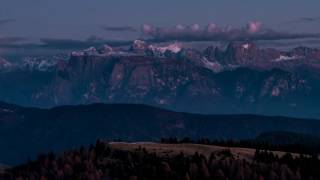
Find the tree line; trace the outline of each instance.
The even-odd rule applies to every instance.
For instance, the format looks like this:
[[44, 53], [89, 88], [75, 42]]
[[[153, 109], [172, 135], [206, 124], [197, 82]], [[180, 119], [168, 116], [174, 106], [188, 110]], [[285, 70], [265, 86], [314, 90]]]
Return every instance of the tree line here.
[[87, 148], [83, 147], [63, 153], [59, 155], [51, 153], [41, 155], [34, 161], [30, 161], [26, 164], [9, 169], [1, 178], [8, 180], [84, 180], [142, 180], [146, 179], [155, 180], [252, 180], [311, 180], [320, 179], [320, 161], [317, 157], [305, 156], [294, 157], [289, 153], [281, 157], [279, 157], [271, 152], [257, 149], [253, 160], [241, 159], [233, 155], [228, 149], [211, 152], [210, 156], [203, 155], [196, 152], [192, 155], [187, 155], [181, 152], [173, 155], [161, 155], [148, 151], [141, 147], [133, 150], [127, 151], [112, 148], [108, 143], [97, 141], [96, 144]]
[[320, 154], [320, 146], [317, 144], [293, 144], [276, 144], [268, 142], [253, 140], [255, 139], [249, 140], [223, 140], [225, 139], [217, 140], [211, 140], [207, 138], [201, 138], [197, 140], [193, 140], [193, 139], [187, 137], [183, 138], [178, 138], [174, 137], [172, 138], [161, 138], [159, 143], [176, 144], [190, 143], [194, 144], [213, 145], [214, 145], [226, 147], [239, 147], [244, 148], [261, 149], [273, 151], [282, 151], [286, 152], [302, 154], [314, 156], [319, 156]]

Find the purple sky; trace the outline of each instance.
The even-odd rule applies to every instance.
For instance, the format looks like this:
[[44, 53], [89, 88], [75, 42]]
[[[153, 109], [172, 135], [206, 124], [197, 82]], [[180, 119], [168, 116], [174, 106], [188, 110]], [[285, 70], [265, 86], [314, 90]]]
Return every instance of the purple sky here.
[[320, 0], [270, 0], [266, 1], [248, 0], [243, 1], [235, 0], [203, 0], [199, 1], [191, 0], [160, 0], [162, 1], [138, 0], [134, 1], [130, 0], [28, 0], [1, 0], [0, 11], [0, 20], [15, 20], [10, 22], [4, 23], [0, 26], [0, 37], [9, 36], [17, 36], [35, 39], [42, 37], [84, 39], [91, 35], [95, 35], [103, 38], [124, 39], [139, 33], [119, 32], [107, 32], [100, 27], [105, 26], [130, 26], [138, 28], [145, 23], [157, 26], [173, 26], [176, 24], [182, 24], [187, 25], [196, 23], [204, 26], [211, 22], [221, 26], [231, 25], [237, 27], [245, 25], [247, 21], [254, 20], [258, 20], [264, 23], [264, 26], [278, 30], [294, 32], [306, 32], [319, 33], [320, 27], [320, 14], [319, 10], [320, 4]]

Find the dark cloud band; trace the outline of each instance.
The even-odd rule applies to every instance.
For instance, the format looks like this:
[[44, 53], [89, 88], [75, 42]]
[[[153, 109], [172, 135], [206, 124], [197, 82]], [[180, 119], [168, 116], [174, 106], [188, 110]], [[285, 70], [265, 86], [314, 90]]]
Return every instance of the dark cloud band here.
[[11, 23], [15, 21], [14, 19], [0, 19], [0, 26], [10, 23]]
[[0, 40], [0, 45], [11, 45], [16, 43], [25, 41], [27, 39], [20, 37], [1, 37]]
[[105, 30], [111, 32], [137, 32], [137, 29], [133, 28], [135, 27], [125, 26], [117, 26], [119, 27], [112, 26], [114, 27], [108, 26], [103, 26], [105, 27], [101, 27]]
[[307, 23], [320, 22], [320, 17], [301, 17], [301, 18], [294, 20], [285, 22], [288, 24], [292, 24]]

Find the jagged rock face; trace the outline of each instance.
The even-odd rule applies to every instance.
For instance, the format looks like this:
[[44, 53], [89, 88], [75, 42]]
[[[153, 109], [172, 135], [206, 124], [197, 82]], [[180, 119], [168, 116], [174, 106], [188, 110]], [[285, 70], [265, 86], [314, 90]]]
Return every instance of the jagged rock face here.
[[[125, 57], [74, 56], [67, 62], [58, 63], [57, 69], [53, 72], [35, 72], [0, 75], [0, 82], [6, 86], [0, 86], [0, 100], [26, 105], [41, 106], [53, 106], [69, 104], [85, 104], [98, 102], [107, 103], [133, 103], [154, 105], [181, 111], [208, 113], [254, 113], [275, 114], [285, 112], [289, 113], [284, 115], [314, 115], [319, 101], [320, 84], [318, 79], [312, 76], [306, 76], [279, 70], [261, 71], [243, 68], [216, 73], [204, 67], [196, 66], [191, 62], [179, 60], [137, 56]], [[42, 76], [40, 80], [34, 81], [34, 78]], [[302, 108], [300, 112], [296, 110]]]
[[137, 55], [153, 57], [164, 58], [174, 58], [182, 49], [182, 48], [179, 43], [174, 43], [166, 45], [150, 44], [144, 41], [139, 40], [135, 40], [131, 46], [129, 50]]
[[[317, 60], [302, 59], [289, 59], [296, 56], [309, 55], [316, 58], [317, 51], [312, 49], [303, 49], [299, 48], [286, 53], [271, 49], [259, 49], [254, 44], [246, 43], [233, 43], [225, 51], [212, 47], [202, 52], [192, 49], [183, 49], [177, 53], [173, 53], [164, 57], [150, 56], [136, 54], [123, 56], [117, 54], [109, 55], [108, 52], [112, 51], [109, 47], [104, 47], [107, 53], [87, 54], [81, 52], [71, 56], [69, 60], [62, 60], [57, 62], [53, 69], [49, 71], [41, 71], [36, 69], [32, 71], [21, 69], [0, 74], [0, 100], [28, 106], [50, 107], [59, 105], [74, 104], [85, 104], [98, 102], [107, 103], [131, 103], [146, 104], [168, 108], [180, 111], [208, 113], [260, 113], [267, 114], [296, 115], [308, 117], [320, 117], [318, 111], [320, 96], [320, 77], [318, 71]], [[92, 48], [91, 51], [98, 51]]]
[[320, 50], [316, 49], [309, 48], [305, 47], [299, 47], [292, 50], [292, 51], [288, 53], [290, 56], [294, 56], [301, 57], [305, 59], [314, 60], [320, 60]]
[[248, 65], [246, 66], [255, 65], [261, 63], [265, 63], [277, 58], [280, 56], [280, 52], [272, 49], [259, 49], [255, 44], [251, 43], [241, 43], [235, 42], [237, 43], [233, 43], [229, 44], [229, 45], [224, 53], [223, 57], [217, 58], [222, 64], [241, 65], [241, 66]]
[[250, 44], [244, 44], [244, 45], [236, 43], [231, 43], [227, 48], [225, 54], [225, 56], [222, 62], [222, 63], [229, 64], [239, 64], [248, 63], [258, 59], [257, 57], [259, 56], [257, 49], [254, 45]]
[[217, 60], [216, 59], [220, 58], [220, 57], [217, 51], [219, 50], [213, 46], [209, 46], [209, 47], [205, 49], [203, 53], [204, 57], [206, 57], [209, 61], [213, 62]]
[[[214, 82], [209, 78], [212, 74], [210, 71], [190, 64], [171, 59], [158, 59], [142, 57], [124, 57], [112, 58], [90, 57], [84, 57], [82, 58], [72, 58], [67, 66], [57, 72], [57, 76], [52, 84], [52, 95], [56, 95], [57, 104], [91, 103], [94, 102], [113, 102], [136, 103], [143, 103], [161, 105], [167, 105], [176, 104], [182, 93], [189, 94], [188, 90], [194, 94], [190, 96], [213, 96], [218, 95], [214, 90], [209, 91], [205, 84], [198, 83], [205, 80], [212, 86]], [[69, 92], [66, 97], [66, 92]]]
[[218, 63], [224, 67], [221, 69], [227, 70], [240, 67], [246, 67], [254, 69], [264, 70], [281, 69], [285, 71], [294, 72], [299, 72], [303, 69], [307, 69], [307, 71], [311, 71], [319, 77], [320, 59], [320, 50], [303, 47], [296, 48], [292, 50], [287, 52], [269, 48], [267, 49], [262, 49], [258, 47], [253, 43], [234, 42], [230, 43], [224, 51], [216, 47], [209, 47], [199, 56], [205, 57], [208, 61]]

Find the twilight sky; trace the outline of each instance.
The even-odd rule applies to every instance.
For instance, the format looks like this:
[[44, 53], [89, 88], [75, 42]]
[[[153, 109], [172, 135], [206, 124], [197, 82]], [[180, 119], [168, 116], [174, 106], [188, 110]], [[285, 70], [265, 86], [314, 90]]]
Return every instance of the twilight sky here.
[[130, 26], [138, 28], [145, 23], [157, 26], [173, 26], [177, 24], [182, 24], [187, 25], [197, 23], [203, 26], [211, 22], [215, 23], [220, 26], [231, 25], [237, 27], [244, 26], [248, 20], [258, 20], [264, 23], [264, 26], [278, 30], [294, 32], [305, 32], [320, 33], [320, 14], [319, 10], [320, 4], [320, 0], [270, 0], [266, 1], [250, 0], [202, 0], [198, 1], [194, 0], [1, 0], [0, 11], [0, 37], [9, 36], [17, 36], [33, 39], [42, 38], [65, 38], [84, 39], [91, 35], [95, 35], [104, 38], [123, 39], [133, 34], [128, 32], [107, 32], [101, 26]]

